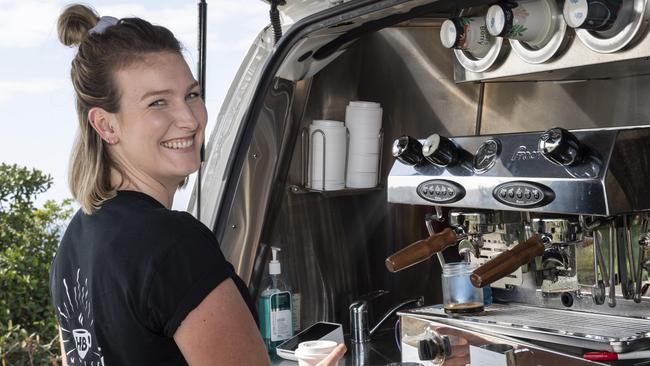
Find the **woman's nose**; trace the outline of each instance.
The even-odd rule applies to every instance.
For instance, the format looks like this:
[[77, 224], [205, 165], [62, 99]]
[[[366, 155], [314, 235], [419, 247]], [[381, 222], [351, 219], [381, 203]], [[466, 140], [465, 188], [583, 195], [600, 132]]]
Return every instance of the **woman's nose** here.
[[195, 114], [190, 106], [185, 103], [178, 109], [176, 121], [179, 127], [187, 129], [194, 130], [198, 129], [200, 124]]

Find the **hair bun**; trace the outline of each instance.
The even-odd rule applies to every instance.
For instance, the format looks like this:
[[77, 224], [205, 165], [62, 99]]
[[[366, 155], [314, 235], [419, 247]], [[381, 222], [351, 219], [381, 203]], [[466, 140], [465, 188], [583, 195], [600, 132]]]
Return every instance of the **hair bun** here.
[[88, 31], [96, 25], [99, 20], [99, 17], [93, 9], [87, 6], [78, 4], [67, 6], [59, 17], [57, 23], [58, 35], [60, 42], [67, 46], [79, 45], [88, 34]]

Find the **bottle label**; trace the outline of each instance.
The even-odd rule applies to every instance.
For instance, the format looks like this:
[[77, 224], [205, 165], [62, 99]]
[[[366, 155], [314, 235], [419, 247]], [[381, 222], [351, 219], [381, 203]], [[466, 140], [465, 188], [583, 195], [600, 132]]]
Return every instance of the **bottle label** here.
[[269, 304], [270, 306], [270, 320], [271, 340], [272, 342], [285, 340], [291, 337], [293, 333], [292, 324], [292, 305], [291, 294], [288, 292], [278, 292], [271, 295]]

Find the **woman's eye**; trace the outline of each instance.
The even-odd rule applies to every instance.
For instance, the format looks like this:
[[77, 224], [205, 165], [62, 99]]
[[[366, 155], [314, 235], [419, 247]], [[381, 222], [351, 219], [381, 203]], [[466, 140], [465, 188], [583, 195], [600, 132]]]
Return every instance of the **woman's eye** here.
[[186, 100], [191, 100], [199, 97], [200, 96], [199, 93], [195, 92], [193, 92], [189, 93], [186, 97]]
[[162, 99], [154, 101], [150, 105], [149, 103], [149, 107], [164, 106], [166, 104], [164, 100]]

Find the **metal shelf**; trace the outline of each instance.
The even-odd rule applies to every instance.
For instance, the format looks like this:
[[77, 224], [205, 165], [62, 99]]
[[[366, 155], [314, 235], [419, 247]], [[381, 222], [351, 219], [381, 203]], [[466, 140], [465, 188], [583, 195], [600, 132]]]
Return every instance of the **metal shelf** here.
[[384, 190], [384, 186], [380, 185], [376, 187], [370, 188], [346, 188], [339, 190], [328, 191], [324, 190], [319, 190], [302, 187], [298, 185], [290, 185], [288, 190], [292, 193], [297, 194], [304, 194], [315, 193], [320, 194], [326, 197], [335, 197], [342, 196], [357, 195], [371, 193], [380, 191]]
[[[314, 172], [312, 170], [310, 164], [313, 151], [310, 145], [310, 140], [317, 134], [321, 134], [323, 141], [323, 151], [322, 149], [323, 162], [322, 175], [324, 183], [326, 175], [325, 166], [326, 168], [326, 140], [324, 132], [318, 128], [310, 134], [308, 128], [303, 128], [301, 135], [301, 185], [289, 185], [289, 191], [295, 194], [318, 193], [328, 197], [344, 196], [351, 195], [364, 194], [383, 190], [384, 188], [381, 184], [382, 157], [381, 150], [383, 146], [383, 127], [377, 137], [379, 141], [379, 157], [378, 161], [376, 186], [371, 188], [350, 188], [346, 187], [339, 190], [325, 190], [324, 185], [319, 189], [314, 189], [310, 187]], [[349, 130], [346, 133], [346, 151], [344, 177], [347, 177], [347, 170], [349, 147], [350, 141]]]

